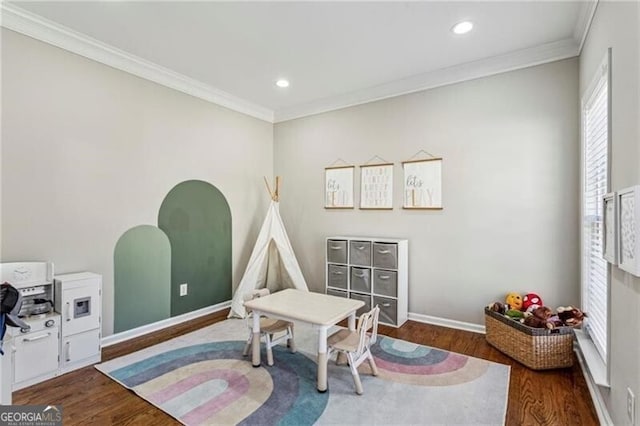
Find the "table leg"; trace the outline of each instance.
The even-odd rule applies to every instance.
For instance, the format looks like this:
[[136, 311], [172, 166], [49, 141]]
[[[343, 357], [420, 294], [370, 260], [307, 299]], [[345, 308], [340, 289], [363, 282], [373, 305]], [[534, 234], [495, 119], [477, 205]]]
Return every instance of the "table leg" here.
[[355, 311], [349, 315], [348, 320], [348, 329], [352, 331], [355, 331], [356, 325], [356, 313]]
[[317, 379], [317, 390], [322, 393], [327, 391], [327, 327], [321, 326], [319, 329], [318, 356], [317, 360], [318, 364]]
[[260, 340], [260, 313], [254, 310], [253, 315], [253, 325], [252, 329], [253, 333], [252, 344], [252, 363], [253, 367], [261, 367]]

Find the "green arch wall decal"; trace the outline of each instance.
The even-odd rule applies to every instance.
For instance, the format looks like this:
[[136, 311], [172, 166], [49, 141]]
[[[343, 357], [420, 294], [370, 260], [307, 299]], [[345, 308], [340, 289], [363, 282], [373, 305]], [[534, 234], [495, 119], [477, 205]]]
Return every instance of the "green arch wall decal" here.
[[141, 225], [130, 229], [121, 236], [116, 244], [114, 251], [114, 332], [120, 332], [165, 319], [170, 317], [171, 297], [171, 247], [167, 235], [157, 227], [150, 225]]
[[[217, 188], [206, 182], [198, 180], [189, 180], [176, 185], [167, 195], [161, 205], [158, 218], [158, 227], [166, 233], [170, 241], [172, 253], [171, 282], [171, 315], [174, 316], [226, 301], [231, 299], [232, 282], [231, 245], [231, 212], [225, 197]], [[180, 297], [179, 287], [183, 283], [188, 283], [188, 295]]]

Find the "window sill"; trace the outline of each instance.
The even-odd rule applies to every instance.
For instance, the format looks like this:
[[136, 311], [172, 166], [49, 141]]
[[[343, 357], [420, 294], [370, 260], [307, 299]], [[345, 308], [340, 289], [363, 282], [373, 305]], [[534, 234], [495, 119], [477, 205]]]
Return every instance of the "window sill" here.
[[582, 330], [577, 329], [574, 330], [581, 356], [593, 381], [596, 385], [609, 388], [610, 386], [607, 371], [607, 367], [592, 341], [586, 333]]

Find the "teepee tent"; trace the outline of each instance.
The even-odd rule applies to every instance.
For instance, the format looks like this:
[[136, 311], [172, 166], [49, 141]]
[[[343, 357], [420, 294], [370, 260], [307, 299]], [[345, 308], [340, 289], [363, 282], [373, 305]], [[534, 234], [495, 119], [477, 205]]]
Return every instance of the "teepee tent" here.
[[237, 288], [232, 301], [229, 317], [237, 317], [244, 318], [246, 313], [243, 303], [243, 295], [255, 289], [266, 288], [273, 292], [287, 288], [293, 288], [308, 291], [308, 288], [297, 261], [282, 221], [279, 211], [278, 203], [279, 197], [278, 190], [280, 177], [276, 177], [275, 191], [272, 192], [267, 182], [267, 187], [272, 200], [243, 277]]

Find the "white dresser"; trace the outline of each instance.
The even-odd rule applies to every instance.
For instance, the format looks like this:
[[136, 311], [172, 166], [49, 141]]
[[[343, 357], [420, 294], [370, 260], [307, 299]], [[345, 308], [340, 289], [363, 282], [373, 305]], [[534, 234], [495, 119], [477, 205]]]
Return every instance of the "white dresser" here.
[[326, 238], [326, 255], [325, 282], [327, 294], [361, 300], [365, 302], [365, 306], [358, 311], [358, 315], [369, 310], [377, 304], [380, 308], [380, 323], [397, 327], [401, 326], [408, 318], [408, 240], [404, 239], [361, 237], [345, 237], [337, 236]]
[[77, 273], [55, 276], [55, 308], [61, 315], [60, 368], [60, 374], [102, 361], [101, 360], [101, 302], [102, 279], [101, 275], [88, 272]]

